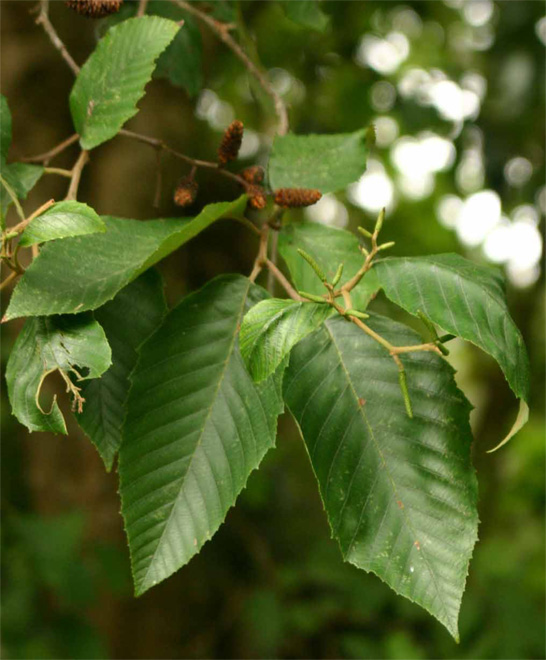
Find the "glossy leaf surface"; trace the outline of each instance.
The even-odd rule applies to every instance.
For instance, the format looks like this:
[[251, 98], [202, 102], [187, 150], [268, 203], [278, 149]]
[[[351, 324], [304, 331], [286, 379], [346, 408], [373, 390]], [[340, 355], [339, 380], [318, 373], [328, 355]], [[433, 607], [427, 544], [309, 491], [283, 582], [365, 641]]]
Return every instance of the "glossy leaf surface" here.
[[112, 468], [114, 458], [121, 443], [121, 431], [126, 412], [126, 402], [130, 386], [129, 375], [137, 363], [137, 349], [157, 328], [166, 312], [162, 279], [155, 269], [150, 269], [118, 293], [114, 299], [95, 311], [95, 317], [104, 330], [112, 351], [112, 364], [100, 379], [86, 381], [81, 389], [86, 401], [82, 413], [77, 416], [78, 422], [98, 450], [108, 471]]
[[141, 348], [141, 356], [133, 376], [119, 459], [120, 485], [122, 508], [129, 540], [136, 594], [141, 594], [183, 566], [217, 530], [249, 477], [275, 442], [277, 416], [282, 410], [281, 378], [277, 375], [257, 385], [247, 372], [238, 348], [238, 328], [247, 309], [264, 298], [266, 293], [241, 275], [219, 277], [186, 298], [167, 316], [162, 326]]
[[21, 235], [20, 245], [26, 247], [37, 243], [41, 243], [57, 239], [106, 231], [106, 226], [96, 212], [88, 205], [74, 201], [64, 201], [53, 205], [29, 224]]
[[[472, 437], [469, 422], [470, 405], [455, 384], [452, 368], [438, 356], [422, 352], [403, 356], [414, 413], [413, 419], [407, 417], [398, 381], [398, 369], [386, 350], [349, 321], [337, 316], [326, 321], [324, 327], [294, 347], [285, 379], [285, 400], [300, 427], [316, 476], [333, 535], [338, 541], [345, 560], [377, 575], [397, 592], [422, 606], [444, 624], [454, 637], [458, 638], [457, 619], [472, 550], [477, 537], [477, 484], [470, 457]], [[395, 345], [418, 344], [421, 340], [415, 332], [386, 318], [374, 315], [369, 322], [370, 326]]]
[[30, 431], [48, 431], [60, 433], [67, 433], [63, 416], [55, 399], [50, 410], [46, 412], [38, 406], [40, 388], [45, 375], [56, 370], [75, 374], [76, 381], [85, 378], [98, 378], [111, 365], [111, 351], [103, 330], [90, 313], [72, 316], [39, 317], [27, 320], [14, 345], [7, 365], [6, 376], [9, 397], [13, 413]]
[[83, 149], [91, 149], [115, 136], [124, 123], [138, 112], [136, 105], [144, 94], [145, 85], [150, 81], [158, 57], [174, 38], [180, 27], [175, 22], [157, 17], [144, 16], [127, 20], [111, 28], [101, 40], [80, 71], [70, 94], [70, 108], [76, 130], [80, 135], [80, 143]]
[[388, 298], [415, 316], [420, 311], [447, 332], [470, 341], [495, 358], [514, 393], [521, 401], [522, 409], [506, 441], [523, 426], [527, 418], [529, 390], [529, 362], [522, 336], [510, 315], [505, 299], [504, 282], [500, 271], [491, 267], [475, 264], [456, 254], [445, 254], [423, 257], [385, 259], [374, 267], [380, 282]]
[[246, 365], [254, 380], [261, 381], [274, 373], [296, 344], [319, 327], [333, 311], [329, 305], [309, 302], [304, 303], [291, 300], [269, 299], [261, 302], [251, 308], [244, 318], [240, 333], [240, 350]]
[[277, 136], [273, 143], [268, 168], [269, 182], [272, 189], [298, 187], [316, 189], [323, 193], [334, 192], [345, 188], [359, 178], [365, 170], [367, 153], [365, 130], [360, 130], [353, 133], [326, 135], [293, 135]]
[[[16, 286], [5, 316], [6, 320], [22, 316], [30, 316], [71, 313], [97, 308], [114, 297], [116, 293], [148, 268], [178, 248], [221, 217], [236, 215], [244, 210], [247, 198], [243, 196], [233, 202], [223, 202], [206, 206], [200, 214], [192, 219], [163, 219], [143, 221], [115, 218], [106, 216], [102, 218], [107, 228], [105, 233], [70, 238], [45, 244]], [[78, 278], [66, 277], [71, 272], [78, 272]]]
[[[342, 229], [338, 229], [311, 222], [289, 224], [279, 234], [279, 251], [288, 266], [292, 279], [297, 289], [322, 296], [327, 291], [311, 267], [298, 253], [298, 248], [303, 250], [313, 257], [331, 282], [340, 263], [344, 263], [343, 277], [338, 287], [353, 276], [364, 263], [364, 259], [358, 248], [359, 242], [355, 235]], [[353, 308], [363, 311], [372, 297], [380, 287], [373, 268], [351, 292]]]
[[[42, 175], [44, 170], [41, 165], [22, 163], [3, 164], [1, 170], [2, 176], [15, 193], [16, 197], [20, 200], [26, 199], [28, 193], [36, 184]], [[12, 199], [3, 185], [0, 185], [0, 211], [3, 217], [12, 203]]]

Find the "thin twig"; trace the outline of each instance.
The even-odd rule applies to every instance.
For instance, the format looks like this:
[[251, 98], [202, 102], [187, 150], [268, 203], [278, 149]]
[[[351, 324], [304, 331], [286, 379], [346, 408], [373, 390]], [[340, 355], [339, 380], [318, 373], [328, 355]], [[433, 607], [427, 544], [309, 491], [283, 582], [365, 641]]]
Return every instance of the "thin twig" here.
[[0, 290], [4, 289], [6, 287], [20, 274], [15, 271], [12, 271], [0, 284]]
[[72, 171], [70, 170], [60, 168], [50, 167], [44, 167], [44, 173], [49, 174], [55, 174], [69, 178], [73, 177], [72, 176]]
[[202, 21], [213, 31], [217, 34], [220, 38], [242, 62], [251, 75], [253, 75], [267, 95], [272, 99], [278, 119], [278, 135], [284, 135], [288, 130], [289, 123], [286, 106], [282, 99], [273, 88], [265, 75], [248, 56], [241, 47], [232, 37], [229, 33], [229, 27], [208, 15], [185, 0], [171, 0], [176, 4]]
[[89, 159], [88, 151], [82, 150], [72, 170], [71, 180], [65, 200], [65, 201], [74, 200], [77, 198], [77, 194], [82, 172]]
[[140, 17], [145, 15], [147, 6], [148, 4], [148, 0], [139, 0], [139, 4], [138, 9], [136, 15], [136, 17]]
[[267, 261], [267, 250], [269, 234], [270, 229], [267, 223], [263, 223], [260, 233], [261, 235], [258, 252], [254, 262], [253, 270], [249, 276], [250, 281], [254, 282], [262, 270]]
[[79, 139], [79, 135], [76, 133], [63, 141], [55, 147], [44, 153], [34, 156], [18, 158], [20, 162], [32, 163], [37, 162], [46, 164], [56, 156], [65, 150]]
[[8, 228], [5, 233], [11, 237], [22, 232], [31, 221], [43, 213], [51, 206], [55, 203], [55, 199], [50, 199], [42, 205], [29, 216], [19, 223], [13, 227]]
[[[270, 255], [269, 259], [272, 264], [276, 266], [277, 258], [278, 236], [278, 232], [273, 232], [270, 243]], [[272, 269], [270, 267], [268, 271], [267, 286], [267, 290], [272, 294], [274, 293], [274, 289], [275, 275]]]
[[155, 208], [159, 208], [161, 202], [162, 182], [162, 150], [157, 149], [156, 154], [156, 159], [157, 163], [156, 170], [156, 182], [154, 198], [153, 205]]
[[266, 259], [265, 264], [269, 270], [285, 290], [290, 297], [294, 300], [299, 301], [304, 301], [304, 299], [300, 296], [287, 279], [274, 263], [270, 259]]
[[125, 129], [121, 129], [118, 134], [149, 145], [158, 150], [163, 150], [169, 153], [175, 157], [197, 168], [211, 169], [226, 177], [236, 181], [246, 189], [248, 188], [248, 184], [243, 177], [233, 173], [223, 168], [219, 167], [218, 163], [210, 161], [205, 161], [191, 158], [175, 150], [159, 139], [144, 135]]
[[67, 64], [75, 75], [78, 75], [80, 68], [75, 62], [69, 53], [66, 48], [49, 19], [48, 13], [49, 7], [49, 0], [40, 0], [40, 12], [38, 18], [36, 19], [36, 23], [42, 26], [44, 30], [54, 46], [60, 53]]

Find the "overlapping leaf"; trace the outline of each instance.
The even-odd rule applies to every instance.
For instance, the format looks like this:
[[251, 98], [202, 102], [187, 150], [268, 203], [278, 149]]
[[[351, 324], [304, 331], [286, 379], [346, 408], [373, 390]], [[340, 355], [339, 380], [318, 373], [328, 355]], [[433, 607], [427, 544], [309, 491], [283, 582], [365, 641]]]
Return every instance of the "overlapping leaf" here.
[[400, 258], [388, 258], [378, 263], [375, 268], [380, 283], [388, 298], [415, 316], [419, 310], [446, 331], [473, 343], [494, 357], [503, 371], [510, 386], [520, 401], [520, 414], [504, 442], [514, 435], [527, 422], [529, 387], [529, 362], [522, 336], [510, 315], [506, 304], [502, 276], [498, 270], [491, 267], [475, 264], [455, 254], [444, 254], [424, 257]]
[[[105, 233], [70, 238], [45, 244], [16, 286], [5, 316], [6, 320], [22, 316], [35, 316], [78, 312], [97, 308], [113, 298], [115, 294], [148, 268], [188, 241], [219, 218], [237, 215], [244, 210], [247, 197], [243, 196], [237, 200], [208, 205], [193, 219], [164, 219], [141, 221], [108, 217], [102, 217], [107, 229]], [[66, 277], [70, 273], [77, 273], [77, 277]]]
[[[298, 289], [321, 296], [326, 290], [311, 267], [300, 255], [297, 250], [302, 249], [314, 258], [328, 278], [332, 279], [339, 264], [344, 262], [344, 268], [342, 282], [349, 280], [363, 266], [364, 260], [358, 248], [358, 240], [356, 236], [344, 230], [325, 226], [317, 223], [306, 222], [297, 224], [291, 224], [283, 228], [279, 235], [279, 251], [288, 266], [293, 281]], [[351, 292], [353, 307], [361, 310], [365, 309], [370, 300], [380, 287], [373, 268]]]
[[240, 333], [240, 350], [246, 365], [254, 380], [261, 381], [274, 373], [296, 344], [319, 327], [332, 312], [332, 308], [326, 304], [297, 302], [293, 300], [269, 299], [261, 302], [251, 308], [244, 318]]
[[366, 129], [347, 134], [319, 135], [293, 135], [277, 136], [273, 143], [268, 168], [269, 184], [274, 189], [288, 187], [314, 188], [323, 193], [340, 191], [361, 177], [366, 167], [367, 148], [366, 143]]
[[329, 25], [329, 18], [322, 10], [317, 0], [285, 0], [281, 3], [286, 14], [291, 20], [300, 25], [323, 33]]
[[41, 243], [57, 239], [106, 231], [106, 226], [95, 211], [88, 205], [74, 201], [66, 201], [55, 204], [31, 221], [22, 234], [20, 240], [20, 245], [26, 247], [37, 243]]
[[[285, 379], [285, 400], [299, 425], [318, 481], [322, 498], [332, 531], [346, 560], [365, 570], [374, 572], [398, 593], [421, 605], [441, 621], [456, 639], [458, 614], [470, 558], [477, 535], [477, 485], [470, 458], [471, 434], [469, 423], [470, 406], [455, 384], [451, 367], [438, 356], [428, 353], [414, 353], [403, 357], [414, 411], [413, 420], [407, 417], [398, 383], [398, 369], [386, 350], [351, 323], [340, 317], [326, 320], [323, 327], [294, 347]], [[411, 330], [386, 318], [373, 315], [370, 326], [395, 345], [420, 344], [420, 338]]]
[[123, 513], [130, 546], [136, 594], [142, 593], [183, 566], [217, 530], [245, 484], [249, 475], [275, 441], [277, 415], [282, 411], [281, 378], [277, 375], [257, 385], [246, 371], [237, 344], [238, 327], [247, 308], [265, 298], [265, 292], [244, 277], [234, 275], [217, 278], [187, 298], [167, 316], [162, 326], [141, 348], [141, 357], [133, 375], [119, 459], [120, 485]]
[[151, 78], [156, 59], [174, 38], [180, 27], [175, 22], [157, 17], [144, 16], [127, 20], [111, 28], [101, 40], [79, 73], [70, 95], [70, 107], [76, 131], [80, 134], [80, 143], [83, 149], [91, 149], [114, 136], [128, 119], [138, 112], [136, 105], [143, 95], [145, 87]]
[[44, 412], [39, 402], [40, 389], [44, 378], [50, 372], [61, 370], [67, 375], [72, 373], [76, 379], [98, 378], [111, 365], [111, 351], [103, 330], [90, 313], [71, 316], [40, 317], [27, 320], [14, 345], [7, 365], [6, 376], [9, 397], [13, 413], [30, 431], [50, 431], [60, 433], [67, 433], [63, 416], [55, 399], [49, 412]]
[[82, 393], [86, 401], [82, 413], [77, 416], [78, 422], [97, 448], [108, 470], [112, 467], [113, 461], [121, 443], [121, 432], [126, 410], [126, 401], [129, 390], [129, 376], [137, 361], [137, 349], [152, 333], [159, 325], [166, 311], [161, 277], [155, 269], [150, 269], [118, 293], [113, 300], [96, 310], [95, 317], [104, 330], [112, 351], [112, 365], [100, 379], [85, 381], [82, 387]]

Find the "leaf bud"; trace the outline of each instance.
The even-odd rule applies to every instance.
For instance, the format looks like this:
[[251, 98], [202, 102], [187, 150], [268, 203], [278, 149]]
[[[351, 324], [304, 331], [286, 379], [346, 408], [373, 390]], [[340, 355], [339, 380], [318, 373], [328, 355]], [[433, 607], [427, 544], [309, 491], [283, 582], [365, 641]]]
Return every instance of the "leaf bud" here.
[[251, 184], [259, 184], [263, 182], [264, 178], [264, 169], [260, 166], [255, 165], [244, 169], [241, 173], [242, 178], [247, 182]]
[[382, 208], [378, 216], [374, 230], [374, 233], [377, 235], [381, 231], [385, 217], [386, 209]]
[[361, 234], [367, 238], [371, 239], [373, 234], [366, 229], [364, 227], [358, 226], [357, 229]]
[[299, 248], [297, 250], [299, 254], [303, 257], [312, 268], [321, 281], [326, 282], [327, 278], [321, 268], [311, 255], [310, 255], [303, 250]]
[[344, 263], [341, 263], [338, 267], [338, 268], [332, 280], [332, 287], [335, 287], [339, 282], [342, 276], [343, 271], [344, 267]]
[[327, 302], [325, 299], [317, 295], [298, 290], [298, 294], [302, 297], [314, 302], [316, 302], [322, 304], [326, 304]]

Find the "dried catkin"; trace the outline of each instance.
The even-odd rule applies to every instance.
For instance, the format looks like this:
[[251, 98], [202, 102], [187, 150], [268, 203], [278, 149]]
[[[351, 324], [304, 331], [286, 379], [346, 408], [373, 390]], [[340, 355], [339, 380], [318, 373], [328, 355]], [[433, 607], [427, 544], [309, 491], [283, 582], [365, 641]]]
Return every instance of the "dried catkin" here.
[[241, 176], [250, 184], [259, 184], [263, 182], [264, 178], [264, 169], [260, 166], [252, 166], [245, 169], [241, 172]]
[[66, 5], [71, 9], [84, 16], [91, 18], [101, 18], [119, 11], [123, 3], [123, 0], [67, 0]]
[[185, 177], [180, 180], [174, 193], [174, 202], [179, 206], [184, 207], [192, 204], [195, 200], [198, 190], [198, 186], [197, 182], [189, 177]]
[[244, 128], [242, 122], [238, 120], [235, 120], [229, 125], [224, 134], [218, 150], [218, 162], [222, 165], [236, 159], [242, 142], [243, 132]]
[[250, 185], [247, 189], [247, 193], [249, 197], [249, 205], [256, 210], [260, 210], [266, 207], [266, 198], [265, 193], [262, 187], [257, 185]]
[[283, 188], [275, 191], [274, 201], [279, 206], [286, 208], [306, 207], [314, 204], [319, 201], [322, 195], [318, 190], [301, 188]]

